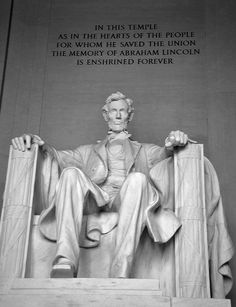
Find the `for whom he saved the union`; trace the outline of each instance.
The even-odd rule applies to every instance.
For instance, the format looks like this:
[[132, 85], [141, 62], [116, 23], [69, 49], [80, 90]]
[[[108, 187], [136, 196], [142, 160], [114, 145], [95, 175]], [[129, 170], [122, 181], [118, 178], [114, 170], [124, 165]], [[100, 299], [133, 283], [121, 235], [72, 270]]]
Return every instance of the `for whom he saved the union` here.
[[[174, 147], [185, 146], [189, 141], [188, 136], [180, 131], [172, 131], [166, 139], [163, 148], [153, 144], [142, 144], [132, 140], [127, 130], [127, 125], [132, 119], [134, 110], [132, 100], [119, 92], [115, 92], [108, 97], [102, 111], [105, 120], [108, 124], [108, 133], [104, 140], [96, 144], [83, 145], [73, 150], [58, 151], [42, 140], [39, 136], [28, 134], [12, 139], [13, 148], [23, 151], [28, 150], [33, 142], [38, 144], [48, 164], [47, 183], [43, 186], [46, 190], [45, 195], [46, 209], [40, 214], [40, 231], [47, 239], [56, 241], [57, 247], [50, 277], [75, 277], [78, 272], [80, 247], [96, 247], [99, 243], [99, 234], [107, 233], [116, 227], [116, 240], [109, 272], [109, 277], [124, 278], [130, 277], [133, 262], [144, 228], [153, 242], [162, 243], [168, 242], [182, 225], [174, 213], [174, 209], [163, 203], [170, 198], [165, 197], [156, 177], [156, 167], [169, 159], [172, 159]], [[211, 218], [218, 219], [220, 225], [225, 217], [217, 211], [221, 204], [219, 195], [217, 204], [210, 203], [208, 211]], [[205, 164], [208, 181], [206, 185], [212, 186], [217, 180], [212, 166], [209, 161]], [[226, 265], [233, 252], [228, 253], [223, 250], [216, 263], [220, 267]], [[224, 285], [224, 279], [230, 280], [230, 272], [227, 268], [221, 275]], [[222, 240], [221, 233], [227, 233], [227, 231], [221, 228], [218, 233], [218, 241]], [[168, 194], [171, 190], [170, 181], [164, 187]], [[229, 236], [227, 234], [227, 251], [231, 243]], [[209, 237], [211, 241], [215, 234], [211, 231]], [[87, 216], [86, 223], [83, 223], [83, 216]], [[219, 277], [214, 276], [214, 280]]]

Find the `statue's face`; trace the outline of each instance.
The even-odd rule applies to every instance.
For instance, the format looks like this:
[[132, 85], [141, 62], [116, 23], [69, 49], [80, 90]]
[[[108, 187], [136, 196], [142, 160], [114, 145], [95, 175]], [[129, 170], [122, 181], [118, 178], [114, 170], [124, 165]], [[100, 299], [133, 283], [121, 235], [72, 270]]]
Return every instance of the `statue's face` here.
[[119, 100], [117, 101], [112, 101], [108, 106], [108, 114], [107, 112], [108, 125], [109, 129], [110, 129], [115, 132], [120, 132], [126, 129], [129, 119], [128, 107], [127, 103], [123, 100]]

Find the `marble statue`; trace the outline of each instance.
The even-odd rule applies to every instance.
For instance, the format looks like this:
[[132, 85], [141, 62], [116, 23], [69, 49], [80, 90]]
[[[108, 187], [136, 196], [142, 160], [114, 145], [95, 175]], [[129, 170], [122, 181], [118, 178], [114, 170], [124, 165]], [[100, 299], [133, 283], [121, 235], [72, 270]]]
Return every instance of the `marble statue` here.
[[[173, 210], [172, 192], [173, 179], [170, 175], [173, 151], [187, 145], [190, 141], [186, 133], [179, 131], [172, 131], [165, 140], [164, 148], [153, 144], [142, 144], [132, 140], [127, 130], [127, 125], [132, 119], [134, 111], [132, 100], [119, 92], [115, 92], [108, 97], [102, 111], [105, 120], [108, 124], [108, 133], [104, 140], [96, 144], [84, 145], [72, 150], [58, 151], [38, 136], [29, 134], [25, 134], [12, 140], [13, 148], [23, 152], [30, 148], [33, 143], [38, 144], [47, 164], [47, 170], [43, 175], [48, 178], [43, 183], [43, 192], [46, 205], [40, 217], [40, 229], [45, 238], [56, 242], [57, 246], [56, 253], [51, 272], [51, 277], [75, 277], [78, 272], [80, 247], [92, 248], [99, 244], [99, 234], [107, 233], [116, 227], [116, 240], [110, 270], [110, 277], [121, 278], [126, 278], [130, 277], [135, 255], [144, 229], [146, 229], [151, 241], [166, 245], [178, 231], [182, 223]], [[232, 256], [232, 245], [228, 235], [221, 207], [222, 206], [217, 186], [218, 182], [211, 164], [206, 159], [205, 164], [207, 210], [208, 228], [209, 258], [217, 269], [217, 273], [212, 273], [211, 281], [215, 292], [215, 297], [222, 297], [231, 288], [231, 278], [228, 262]], [[212, 250], [219, 249], [218, 256]], [[84, 224], [83, 216], [87, 216]]]

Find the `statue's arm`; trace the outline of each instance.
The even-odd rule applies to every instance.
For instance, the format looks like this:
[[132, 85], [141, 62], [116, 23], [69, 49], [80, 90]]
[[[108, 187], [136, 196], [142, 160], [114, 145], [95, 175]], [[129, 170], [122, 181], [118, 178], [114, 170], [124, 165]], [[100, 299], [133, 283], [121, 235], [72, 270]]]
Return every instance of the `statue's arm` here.
[[185, 146], [187, 143], [189, 139], [188, 140], [188, 135], [181, 131], [177, 130], [178, 131], [171, 131], [165, 140], [164, 145], [163, 147], [158, 146], [153, 144], [148, 144], [146, 149], [147, 155], [148, 165], [150, 169], [158, 163], [163, 160], [173, 155], [173, 152], [174, 148], [181, 146]]
[[79, 149], [73, 150], [63, 150], [59, 151], [54, 148], [54, 147], [43, 140], [39, 136], [31, 134], [23, 134], [22, 136], [13, 138], [11, 142], [12, 142], [13, 148], [16, 150], [22, 151], [23, 152], [28, 150], [31, 148], [32, 144], [38, 144], [40, 150], [43, 155], [43, 157], [49, 157], [57, 161], [58, 164], [60, 169], [64, 169], [66, 167], [72, 166], [80, 168], [83, 168], [83, 164], [82, 157], [80, 153]]
[[173, 151], [172, 150], [168, 150], [164, 147], [160, 147], [160, 146], [153, 144], [144, 144], [145, 148], [146, 146], [147, 160], [148, 168], [151, 169], [157, 164], [163, 160], [173, 155]]
[[82, 155], [80, 152], [80, 147], [74, 150], [63, 150], [59, 151], [36, 135], [29, 134], [25, 134], [19, 137], [15, 137], [11, 142], [13, 147], [15, 151], [19, 151], [23, 153], [27, 153], [31, 148], [33, 144], [39, 144], [39, 157], [37, 167], [36, 186], [37, 200], [37, 209], [36, 211], [40, 212], [44, 209], [50, 207], [53, 202], [56, 186], [60, 176], [61, 171], [65, 168], [71, 166], [83, 169], [83, 162]]

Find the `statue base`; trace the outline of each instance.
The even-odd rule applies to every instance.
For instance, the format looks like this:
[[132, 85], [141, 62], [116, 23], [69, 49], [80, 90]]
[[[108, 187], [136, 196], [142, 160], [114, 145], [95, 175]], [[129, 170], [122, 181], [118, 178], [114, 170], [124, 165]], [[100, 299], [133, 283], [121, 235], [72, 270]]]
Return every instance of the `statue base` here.
[[89, 306], [93, 307], [97, 306], [108, 307], [112, 306], [119, 307], [134, 306], [139, 307], [143, 306], [170, 307], [214, 307], [231, 307], [230, 300], [222, 299], [194, 299], [186, 298], [164, 297], [158, 287], [155, 280], [149, 279], [105, 279], [85, 278], [63, 279], [36, 279], [27, 278], [23, 279], [0, 279], [0, 307], [26, 307], [30, 306], [39, 307], [43, 306], [46, 307], [58, 306], [56, 307], [74, 306], [85, 307]]

